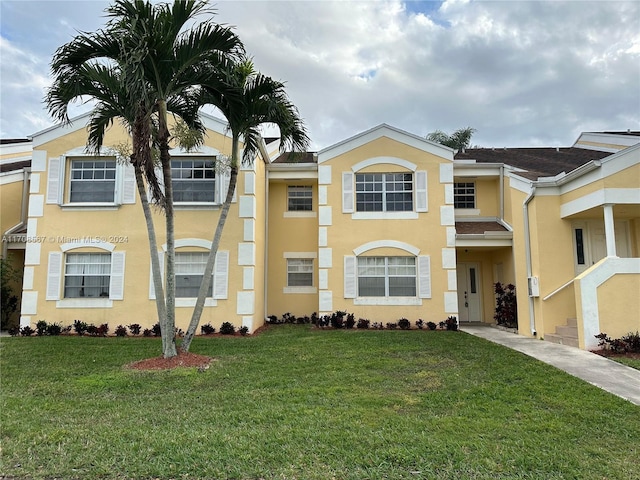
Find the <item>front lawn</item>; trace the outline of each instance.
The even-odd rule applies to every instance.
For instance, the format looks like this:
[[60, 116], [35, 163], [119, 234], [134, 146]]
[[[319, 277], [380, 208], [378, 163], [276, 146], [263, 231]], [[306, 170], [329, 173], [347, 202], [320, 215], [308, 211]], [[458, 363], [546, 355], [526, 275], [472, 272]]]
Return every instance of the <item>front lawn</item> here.
[[460, 332], [315, 330], [307, 326], [278, 326], [254, 337], [196, 338], [191, 351], [216, 358], [208, 370], [184, 369], [160, 372], [143, 372], [123, 369], [124, 364], [160, 354], [160, 339], [63, 337], [3, 338], [0, 348], [2, 443], [0, 474], [20, 478], [183, 479], [561, 479], [640, 479], [640, 408], [526, 356]]

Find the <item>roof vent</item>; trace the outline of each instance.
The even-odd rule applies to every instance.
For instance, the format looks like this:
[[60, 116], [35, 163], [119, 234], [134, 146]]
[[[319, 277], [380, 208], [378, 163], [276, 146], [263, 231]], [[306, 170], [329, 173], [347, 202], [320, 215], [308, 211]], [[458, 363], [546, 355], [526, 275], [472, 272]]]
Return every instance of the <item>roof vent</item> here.
[[560, 152], [560, 148], [558, 147], [556, 147], [556, 152]]

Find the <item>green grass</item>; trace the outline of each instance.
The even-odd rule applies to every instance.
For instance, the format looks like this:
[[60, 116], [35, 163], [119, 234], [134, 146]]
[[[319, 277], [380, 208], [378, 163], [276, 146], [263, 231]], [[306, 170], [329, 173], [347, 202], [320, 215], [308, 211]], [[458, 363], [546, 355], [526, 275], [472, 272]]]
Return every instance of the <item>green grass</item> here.
[[629, 366], [636, 369], [640, 370], [640, 359], [633, 358], [619, 357], [609, 357], [610, 359], [622, 364]]
[[640, 479], [640, 408], [521, 354], [460, 332], [394, 331], [317, 331], [301, 325], [272, 328], [257, 337], [196, 338], [191, 351], [216, 357], [209, 370], [182, 369], [166, 372], [139, 372], [122, 369], [123, 364], [160, 354], [159, 340], [140, 338], [43, 337], [2, 339], [0, 350], [2, 441], [0, 474], [19, 478], [192, 479], [620, 479]]

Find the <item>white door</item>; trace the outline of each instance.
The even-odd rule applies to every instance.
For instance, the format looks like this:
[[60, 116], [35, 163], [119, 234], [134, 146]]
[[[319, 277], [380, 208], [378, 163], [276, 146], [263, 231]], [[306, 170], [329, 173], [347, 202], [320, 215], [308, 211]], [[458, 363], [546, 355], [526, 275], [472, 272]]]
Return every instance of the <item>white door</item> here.
[[[573, 228], [574, 234], [574, 260], [577, 274], [581, 273], [592, 265], [605, 258], [607, 253], [606, 246], [606, 236], [603, 222], [595, 220], [574, 222]], [[626, 221], [614, 221], [616, 248], [617, 257], [626, 258], [630, 256], [630, 244], [627, 223]]]
[[472, 321], [477, 322], [482, 321], [481, 297], [480, 288], [480, 276], [479, 265], [476, 263], [458, 263], [457, 268], [458, 309], [459, 315], [459, 321], [466, 322]]

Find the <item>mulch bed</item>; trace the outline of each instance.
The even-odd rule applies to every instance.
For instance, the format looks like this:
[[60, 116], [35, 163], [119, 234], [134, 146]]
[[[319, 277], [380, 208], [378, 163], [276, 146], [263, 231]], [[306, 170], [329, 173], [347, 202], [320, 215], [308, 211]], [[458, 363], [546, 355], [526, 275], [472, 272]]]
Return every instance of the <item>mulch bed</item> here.
[[604, 357], [611, 358], [621, 358], [640, 359], [640, 353], [616, 353], [610, 350], [599, 350], [595, 350], [591, 352]]
[[212, 361], [212, 358], [207, 356], [186, 352], [186, 353], [180, 351], [178, 355], [170, 358], [156, 357], [139, 361], [126, 365], [126, 368], [137, 370], [168, 370], [180, 367], [194, 367], [200, 369], [206, 369]]

